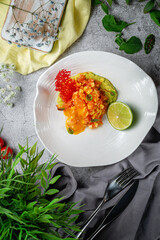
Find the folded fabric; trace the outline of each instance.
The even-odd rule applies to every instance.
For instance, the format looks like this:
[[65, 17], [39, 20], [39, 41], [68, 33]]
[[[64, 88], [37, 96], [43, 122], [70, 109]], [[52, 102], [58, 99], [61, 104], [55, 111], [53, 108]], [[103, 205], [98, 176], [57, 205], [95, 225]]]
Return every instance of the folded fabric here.
[[[61, 173], [63, 179], [58, 180], [56, 188], [59, 187], [62, 191], [62, 193], [66, 196], [65, 201], [69, 200], [70, 201], [79, 202], [79, 205], [83, 205], [84, 212], [80, 217], [79, 221], [85, 221], [87, 218], [98, 205], [102, 199], [106, 188], [109, 181], [112, 179], [124, 169], [131, 165], [138, 170], [139, 174], [138, 179], [140, 179], [137, 191], [133, 199], [128, 206], [118, 218], [113, 223], [98, 234], [95, 240], [150, 240], [160, 240], [160, 234], [159, 226], [160, 218], [160, 142], [160, 119], [160, 112], [158, 112], [157, 118], [153, 126], [137, 150], [127, 158], [120, 162], [115, 164], [103, 167], [84, 182], [76, 182], [76, 181], [71, 171], [71, 168], [64, 164], [60, 163], [53, 169], [53, 174]], [[95, 228], [103, 219], [108, 211], [117, 201], [120, 197], [120, 194], [113, 199], [107, 202], [104, 207], [90, 224], [81, 239], [87, 240], [87, 237], [91, 235]], [[160, 86], [158, 87], [158, 94], [160, 90]], [[159, 103], [160, 101], [160, 93], [159, 96]]]
[[[56, 41], [51, 52], [49, 53], [44, 53], [40, 51], [30, 49], [25, 47], [17, 48], [15, 44], [10, 45], [4, 40], [0, 37], [0, 63], [10, 63], [16, 65], [16, 71], [20, 73], [25, 75], [44, 67], [47, 67], [54, 63], [60, 55], [78, 39], [82, 34], [87, 24], [90, 14], [91, 0], [68, 0], [68, 1], [61, 23], [61, 30], [58, 36], [58, 41]], [[0, 26], [0, 31], [1, 31], [7, 12], [8, 7], [0, 4], [0, 13], [1, 17]], [[10, 3], [10, 0], [2, 1], [6, 3]]]

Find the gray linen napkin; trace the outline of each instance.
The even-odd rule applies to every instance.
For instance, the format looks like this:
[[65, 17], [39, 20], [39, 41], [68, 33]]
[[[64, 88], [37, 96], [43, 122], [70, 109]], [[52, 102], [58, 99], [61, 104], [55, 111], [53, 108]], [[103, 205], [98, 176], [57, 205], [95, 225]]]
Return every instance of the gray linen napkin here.
[[[118, 163], [112, 165], [106, 166], [95, 174], [88, 178], [86, 182], [82, 183], [76, 181], [71, 171], [70, 167], [59, 162], [52, 171], [52, 174], [61, 174], [62, 176], [61, 180], [58, 180], [56, 188], [61, 189], [60, 194], [65, 196], [65, 200], [79, 202], [79, 206], [84, 204], [83, 209], [86, 211], [81, 215], [79, 220], [84, 221], [91, 214], [103, 197], [108, 181], [118, 174], [124, 169], [128, 167], [131, 164], [139, 173], [138, 179], [140, 179], [138, 188], [136, 194], [130, 204], [118, 218], [109, 226], [102, 231], [96, 238], [96, 240], [160, 240], [160, 110], [158, 113], [155, 123], [141, 144], [129, 157]], [[109, 210], [116, 202], [120, 198], [120, 194], [107, 203], [87, 229], [82, 239], [87, 240], [87, 237], [92, 233], [94, 229], [101, 221]], [[157, 89], [159, 97], [159, 104], [160, 102], [160, 87]]]

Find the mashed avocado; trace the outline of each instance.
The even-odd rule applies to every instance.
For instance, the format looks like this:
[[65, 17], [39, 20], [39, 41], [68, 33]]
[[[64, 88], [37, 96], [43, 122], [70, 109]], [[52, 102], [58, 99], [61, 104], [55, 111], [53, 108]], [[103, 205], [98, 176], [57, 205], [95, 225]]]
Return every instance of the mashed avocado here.
[[[88, 79], [93, 79], [101, 82], [100, 88], [104, 91], [106, 96], [107, 96], [108, 100], [108, 102], [109, 104], [116, 101], [117, 99], [118, 94], [117, 91], [111, 82], [107, 79], [101, 76], [95, 74], [91, 72], [83, 72], [85, 73], [80, 73], [70, 78], [77, 80], [76, 79], [80, 77], [81, 74], [85, 75], [85, 78]], [[59, 95], [58, 94], [57, 103], [58, 107], [62, 107], [63, 106], [63, 102]]]

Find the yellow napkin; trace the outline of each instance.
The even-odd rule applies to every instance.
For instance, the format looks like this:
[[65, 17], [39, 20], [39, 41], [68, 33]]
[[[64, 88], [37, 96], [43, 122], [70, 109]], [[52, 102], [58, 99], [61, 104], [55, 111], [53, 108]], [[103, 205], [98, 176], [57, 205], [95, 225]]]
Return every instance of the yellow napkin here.
[[[19, 48], [14, 44], [9, 45], [6, 41], [0, 38], [0, 63], [13, 63], [16, 67], [16, 71], [22, 74], [28, 74], [41, 68], [49, 66], [55, 62], [59, 56], [79, 38], [82, 34], [87, 24], [90, 14], [91, 0], [68, 0], [68, 2], [61, 23], [62, 30], [59, 33], [58, 37], [58, 41], [56, 41], [52, 50], [50, 53], [45, 53], [27, 48], [23, 47]], [[8, 7], [0, 4], [0, 14], [1, 18], [0, 25], [0, 32], [1, 30], [7, 13]], [[10, 3], [10, 0], [2, 0], [6, 3]]]

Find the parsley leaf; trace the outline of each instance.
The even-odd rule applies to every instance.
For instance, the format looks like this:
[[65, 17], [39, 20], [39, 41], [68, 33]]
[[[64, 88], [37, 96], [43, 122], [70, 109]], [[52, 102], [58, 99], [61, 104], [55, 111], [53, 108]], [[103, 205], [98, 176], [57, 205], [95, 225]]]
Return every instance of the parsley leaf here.
[[105, 29], [109, 32], [120, 32], [126, 27], [132, 24], [135, 24], [133, 23], [126, 23], [128, 22], [120, 21], [116, 20], [114, 16], [112, 15], [107, 15], [102, 19], [102, 23]]
[[160, 26], [160, 11], [158, 10], [153, 10], [150, 12], [150, 16], [153, 21], [159, 26]]
[[119, 50], [124, 50], [125, 52], [125, 53], [129, 54], [133, 54], [139, 52], [142, 48], [143, 45], [142, 44], [141, 40], [138, 38], [134, 36], [133, 35], [130, 39], [125, 42], [123, 42], [120, 46]]

